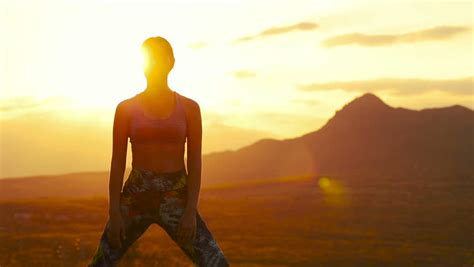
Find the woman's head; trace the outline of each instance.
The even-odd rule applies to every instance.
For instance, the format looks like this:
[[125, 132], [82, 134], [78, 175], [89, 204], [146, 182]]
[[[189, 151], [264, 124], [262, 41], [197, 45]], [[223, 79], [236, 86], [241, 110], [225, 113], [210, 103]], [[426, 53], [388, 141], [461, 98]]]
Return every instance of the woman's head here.
[[146, 77], [153, 75], [166, 76], [170, 72], [174, 65], [175, 60], [172, 48], [169, 42], [163, 37], [158, 36], [156, 37], [151, 37], [145, 40], [142, 45], [142, 53], [144, 57], [144, 72]]

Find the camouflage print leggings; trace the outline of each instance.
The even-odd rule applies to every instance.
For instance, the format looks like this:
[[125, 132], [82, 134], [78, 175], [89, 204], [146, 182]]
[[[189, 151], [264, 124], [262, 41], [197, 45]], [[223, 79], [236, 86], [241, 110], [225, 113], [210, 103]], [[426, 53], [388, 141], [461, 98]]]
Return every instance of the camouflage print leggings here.
[[196, 266], [229, 266], [227, 260], [198, 211], [196, 211], [196, 234], [194, 239], [185, 244], [179, 244], [176, 236], [180, 219], [184, 211], [187, 198], [187, 185], [186, 181], [188, 176], [185, 169], [174, 172], [163, 172], [159, 173], [133, 167], [120, 195], [120, 207], [125, 226], [125, 239], [122, 239], [122, 247], [115, 249], [109, 246], [107, 232], [110, 223], [108, 219], [101, 237], [99, 244], [89, 267], [102, 266], [117, 266], [120, 260], [127, 250], [147, 229], [153, 222], [161, 226]]

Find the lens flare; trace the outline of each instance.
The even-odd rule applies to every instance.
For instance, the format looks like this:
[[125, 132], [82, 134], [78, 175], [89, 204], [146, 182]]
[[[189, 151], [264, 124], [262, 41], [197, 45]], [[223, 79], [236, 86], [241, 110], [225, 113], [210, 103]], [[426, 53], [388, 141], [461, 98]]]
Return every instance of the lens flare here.
[[324, 190], [330, 189], [329, 188], [331, 184], [329, 178], [325, 177], [323, 177], [319, 179], [319, 186]]
[[327, 177], [320, 177], [318, 181], [319, 188], [320, 188], [324, 195], [326, 203], [333, 205], [344, 205], [349, 203], [348, 198], [347, 190], [342, 184], [342, 183], [333, 178]]

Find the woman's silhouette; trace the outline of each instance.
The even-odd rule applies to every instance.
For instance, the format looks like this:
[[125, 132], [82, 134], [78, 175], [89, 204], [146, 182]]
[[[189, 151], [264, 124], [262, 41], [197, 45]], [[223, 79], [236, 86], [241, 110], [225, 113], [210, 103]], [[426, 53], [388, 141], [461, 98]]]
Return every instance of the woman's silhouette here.
[[[150, 37], [141, 45], [145, 58], [144, 72], [147, 80], [147, 88], [142, 92], [120, 102], [116, 107], [113, 128], [113, 145], [109, 189], [109, 216], [96, 251], [89, 266], [116, 266], [127, 250], [147, 229], [151, 224], [156, 223], [164, 229], [196, 266], [229, 266], [226, 258], [199, 213], [197, 207], [201, 181], [201, 152], [202, 128], [200, 108], [197, 102], [170, 89], [167, 80], [175, 61], [172, 48], [168, 41], [161, 37]], [[132, 150], [132, 169], [122, 191], [123, 178], [125, 169], [128, 140], [129, 136]], [[187, 172], [184, 163], [184, 143], [187, 143]]]

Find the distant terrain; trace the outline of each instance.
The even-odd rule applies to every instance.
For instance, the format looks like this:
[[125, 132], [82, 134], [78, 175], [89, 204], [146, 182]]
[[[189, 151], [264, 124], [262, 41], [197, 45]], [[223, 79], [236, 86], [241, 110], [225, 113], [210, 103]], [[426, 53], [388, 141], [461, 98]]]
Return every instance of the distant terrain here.
[[[346, 104], [320, 129], [295, 138], [280, 140], [264, 139], [234, 151], [217, 152], [203, 155], [202, 182], [203, 187], [213, 186], [218, 184], [297, 175], [336, 175], [342, 179], [353, 177], [377, 176], [381, 179], [398, 178], [402, 181], [408, 177], [429, 181], [431, 176], [445, 176], [456, 182], [461, 179], [474, 179], [474, 110], [458, 105], [416, 111], [399, 107], [395, 108], [388, 105], [372, 93], [366, 93]], [[0, 199], [32, 199], [45, 196], [75, 197], [82, 196], [107, 196], [109, 171], [103, 172], [89, 172], [18, 178], [20, 177], [0, 179]], [[124, 175], [128, 177], [129, 168]]]
[[[310, 175], [232, 186], [201, 190], [199, 210], [219, 244], [233, 266], [426, 266], [460, 266], [471, 267], [474, 262], [472, 230], [474, 223], [474, 202], [472, 198], [474, 183], [448, 183], [449, 177], [431, 177], [433, 182], [428, 184], [404, 177], [409, 182], [379, 181], [374, 177], [358, 184], [338, 182], [337, 177], [327, 177], [321, 181]], [[107, 197], [83, 198], [56, 198], [25, 201], [20, 200], [0, 202], [0, 266], [84, 266], [93, 254], [105, 224], [108, 202]], [[124, 257], [122, 266], [194, 266], [159, 226], [153, 225], [130, 249]], [[352, 177], [355, 182], [360, 177]]]
[[[233, 266], [461, 266], [472, 267], [474, 263], [474, 193], [474, 111], [459, 105], [417, 111], [391, 107], [372, 94], [368, 93], [353, 100], [336, 113], [322, 128], [295, 138], [281, 140], [265, 139], [237, 150], [203, 155], [203, 171], [199, 210], [226, 255]], [[85, 266], [94, 253], [107, 218], [108, 196], [108, 171], [5, 179], [0, 181], [0, 266]], [[128, 251], [120, 266], [194, 266], [159, 226], [153, 225]]]

